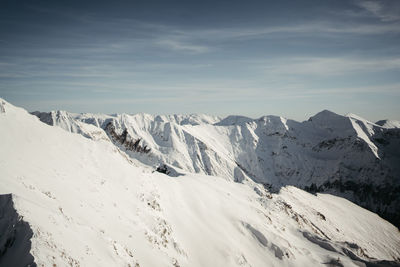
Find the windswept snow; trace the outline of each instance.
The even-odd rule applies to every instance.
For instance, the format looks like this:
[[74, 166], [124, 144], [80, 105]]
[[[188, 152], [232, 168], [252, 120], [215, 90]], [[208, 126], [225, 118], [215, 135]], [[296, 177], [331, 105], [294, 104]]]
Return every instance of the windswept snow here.
[[[130, 124], [129, 133], [134, 137], [140, 135], [153, 149], [149, 160], [114, 144], [109, 138], [87, 138], [78, 134], [72, 134], [58, 127], [50, 127], [25, 111], [0, 100], [0, 142], [0, 194], [11, 194], [15, 211], [28, 223], [32, 232], [30, 253], [38, 266], [325, 266], [329, 264], [340, 266], [361, 266], [365, 263], [398, 263], [400, 259], [400, 232], [392, 225], [375, 214], [339, 197], [326, 194], [314, 195], [292, 186], [283, 186], [277, 193], [272, 193], [249, 177], [251, 169], [242, 172], [242, 183], [233, 183], [228, 170], [225, 177], [191, 173], [187, 166], [175, 167], [183, 175], [172, 177], [154, 171], [154, 167], [145, 161], [158, 163], [164, 152], [178, 158], [183, 140], [192, 142], [186, 145], [188, 161], [198, 148], [201, 159], [198, 164], [208, 164], [214, 168], [219, 164], [225, 168], [235, 160], [247, 160], [240, 155], [239, 148], [258, 148], [254, 141], [265, 142], [261, 148], [271, 146], [260, 133], [272, 133], [269, 137], [276, 141], [297, 123], [274, 117], [267, 117], [248, 123], [243, 128], [237, 125], [215, 126], [211, 122], [198, 125], [154, 121], [143, 115], [138, 116], [122, 115], [114, 123]], [[1, 246], [3, 258], [12, 253], [13, 246]], [[241, 147], [229, 146], [229, 142], [237, 138]], [[108, 119], [105, 115], [97, 120], [99, 127]], [[269, 124], [276, 128], [270, 132]], [[296, 145], [289, 142], [280, 145]]]

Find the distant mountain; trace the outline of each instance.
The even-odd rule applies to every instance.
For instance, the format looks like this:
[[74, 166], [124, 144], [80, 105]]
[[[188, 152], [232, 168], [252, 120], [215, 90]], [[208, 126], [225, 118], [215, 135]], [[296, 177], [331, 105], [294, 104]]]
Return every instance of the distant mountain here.
[[[8, 195], [0, 196], [0, 266], [150, 266], [315, 266], [358, 266], [363, 265], [394, 266], [400, 262], [400, 231], [378, 216], [342, 198], [326, 194], [313, 195], [295, 187], [285, 185], [291, 182], [305, 185], [314, 182], [325, 182], [326, 175], [334, 165], [331, 161], [350, 159], [352, 164], [363, 164], [369, 160], [379, 162], [392, 158], [382, 154], [381, 147], [375, 144], [374, 137], [381, 128], [365, 122], [327, 112], [323, 112], [302, 123], [271, 116], [250, 121], [236, 120], [237, 124], [217, 127], [218, 119], [201, 115], [177, 116], [71, 114], [62, 112], [50, 113], [51, 123], [81, 134], [72, 134], [57, 127], [50, 127], [25, 111], [0, 99], [0, 193]], [[359, 136], [366, 130], [373, 129], [372, 137]], [[311, 168], [321, 173], [305, 177]], [[367, 182], [366, 178], [354, 176], [360, 183]], [[43, 120], [50, 121], [44, 114], [35, 113]], [[378, 176], [379, 184], [389, 177]], [[382, 130], [382, 138], [386, 138], [386, 130]]]
[[400, 123], [399, 121], [391, 120], [379, 120], [381, 121], [377, 121], [376, 124], [381, 126], [385, 128], [400, 128]]

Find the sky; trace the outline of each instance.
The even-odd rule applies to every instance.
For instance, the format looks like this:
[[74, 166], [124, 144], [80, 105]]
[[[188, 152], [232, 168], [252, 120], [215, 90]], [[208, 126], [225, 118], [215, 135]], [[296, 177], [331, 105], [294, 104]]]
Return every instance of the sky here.
[[71, 112], [177, 114], [203, 113], [223, 116], [234, 114], [256, 118], [265, 115], [278, 115], [302, 121], [324, 109], [341, 114], [354, 113], [370, 120], [389, 119], [400, 120], [400, 0], [370, 1], [357, 0], [347, 1], [328, 0], [302, 1], [207, 1], [134, 1], [82, 1], [0, 0], [0, 96], [11, 103], [33, 111], [67, 110]]

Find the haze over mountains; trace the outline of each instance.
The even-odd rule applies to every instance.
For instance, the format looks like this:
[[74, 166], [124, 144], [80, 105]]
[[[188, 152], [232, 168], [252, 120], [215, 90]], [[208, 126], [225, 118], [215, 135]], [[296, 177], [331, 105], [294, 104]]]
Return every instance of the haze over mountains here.
[[[1, 196], [0, 225], [3, 233], [0, 238], [0, 265], [25, 266], [29, 264], [41, 266], [289, 266], [374, 266], [397, 266], [400, 261], [400, 233], [394, 225], [399, 226], [400, 172], [400, 130], [395, 122], [373, 123], [352, 114], [343, 116], [324, 110], [303, 123], [276, 116], [267, 116], [257, 119], [235, 116], [225, 118], [203, 115], [168, 115], [156, 116], [145, 114], [128, 115], [76, 114], [60, 111], [31, 114], [0, 99], [0, 182]], [[371, 211], [376, 212], [393, 223], [389, 223]]]

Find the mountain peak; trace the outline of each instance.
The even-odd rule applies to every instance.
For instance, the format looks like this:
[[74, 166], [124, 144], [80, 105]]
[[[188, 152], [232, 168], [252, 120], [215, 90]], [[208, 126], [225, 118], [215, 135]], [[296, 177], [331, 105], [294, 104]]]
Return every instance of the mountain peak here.
[[239, 125], [243, 125], [249, 122], [253, 121], [253, 119], [244, 116], [234, 115], [230, 115], [228, 116], [217, 123], [214, 125], [221, 126]]
[[311, 117], [310, 117], [308, 121], [312, 123], [314, 125], [319, 127], [320, 128], [325, 128], [341, 130], [345, 130], [351, 128], [351, 124], [349, 118], [346, 117], [335, 113], [331, 111], [327, 110], [323, 110], [315, 115]]
[[329, 110], [326, 109], [319, 112], [313, 116], [309, 118], [309, 121], [323, 120], [330, 119], [336, 119], [344, 117], [345, 116], [340, 115]]

